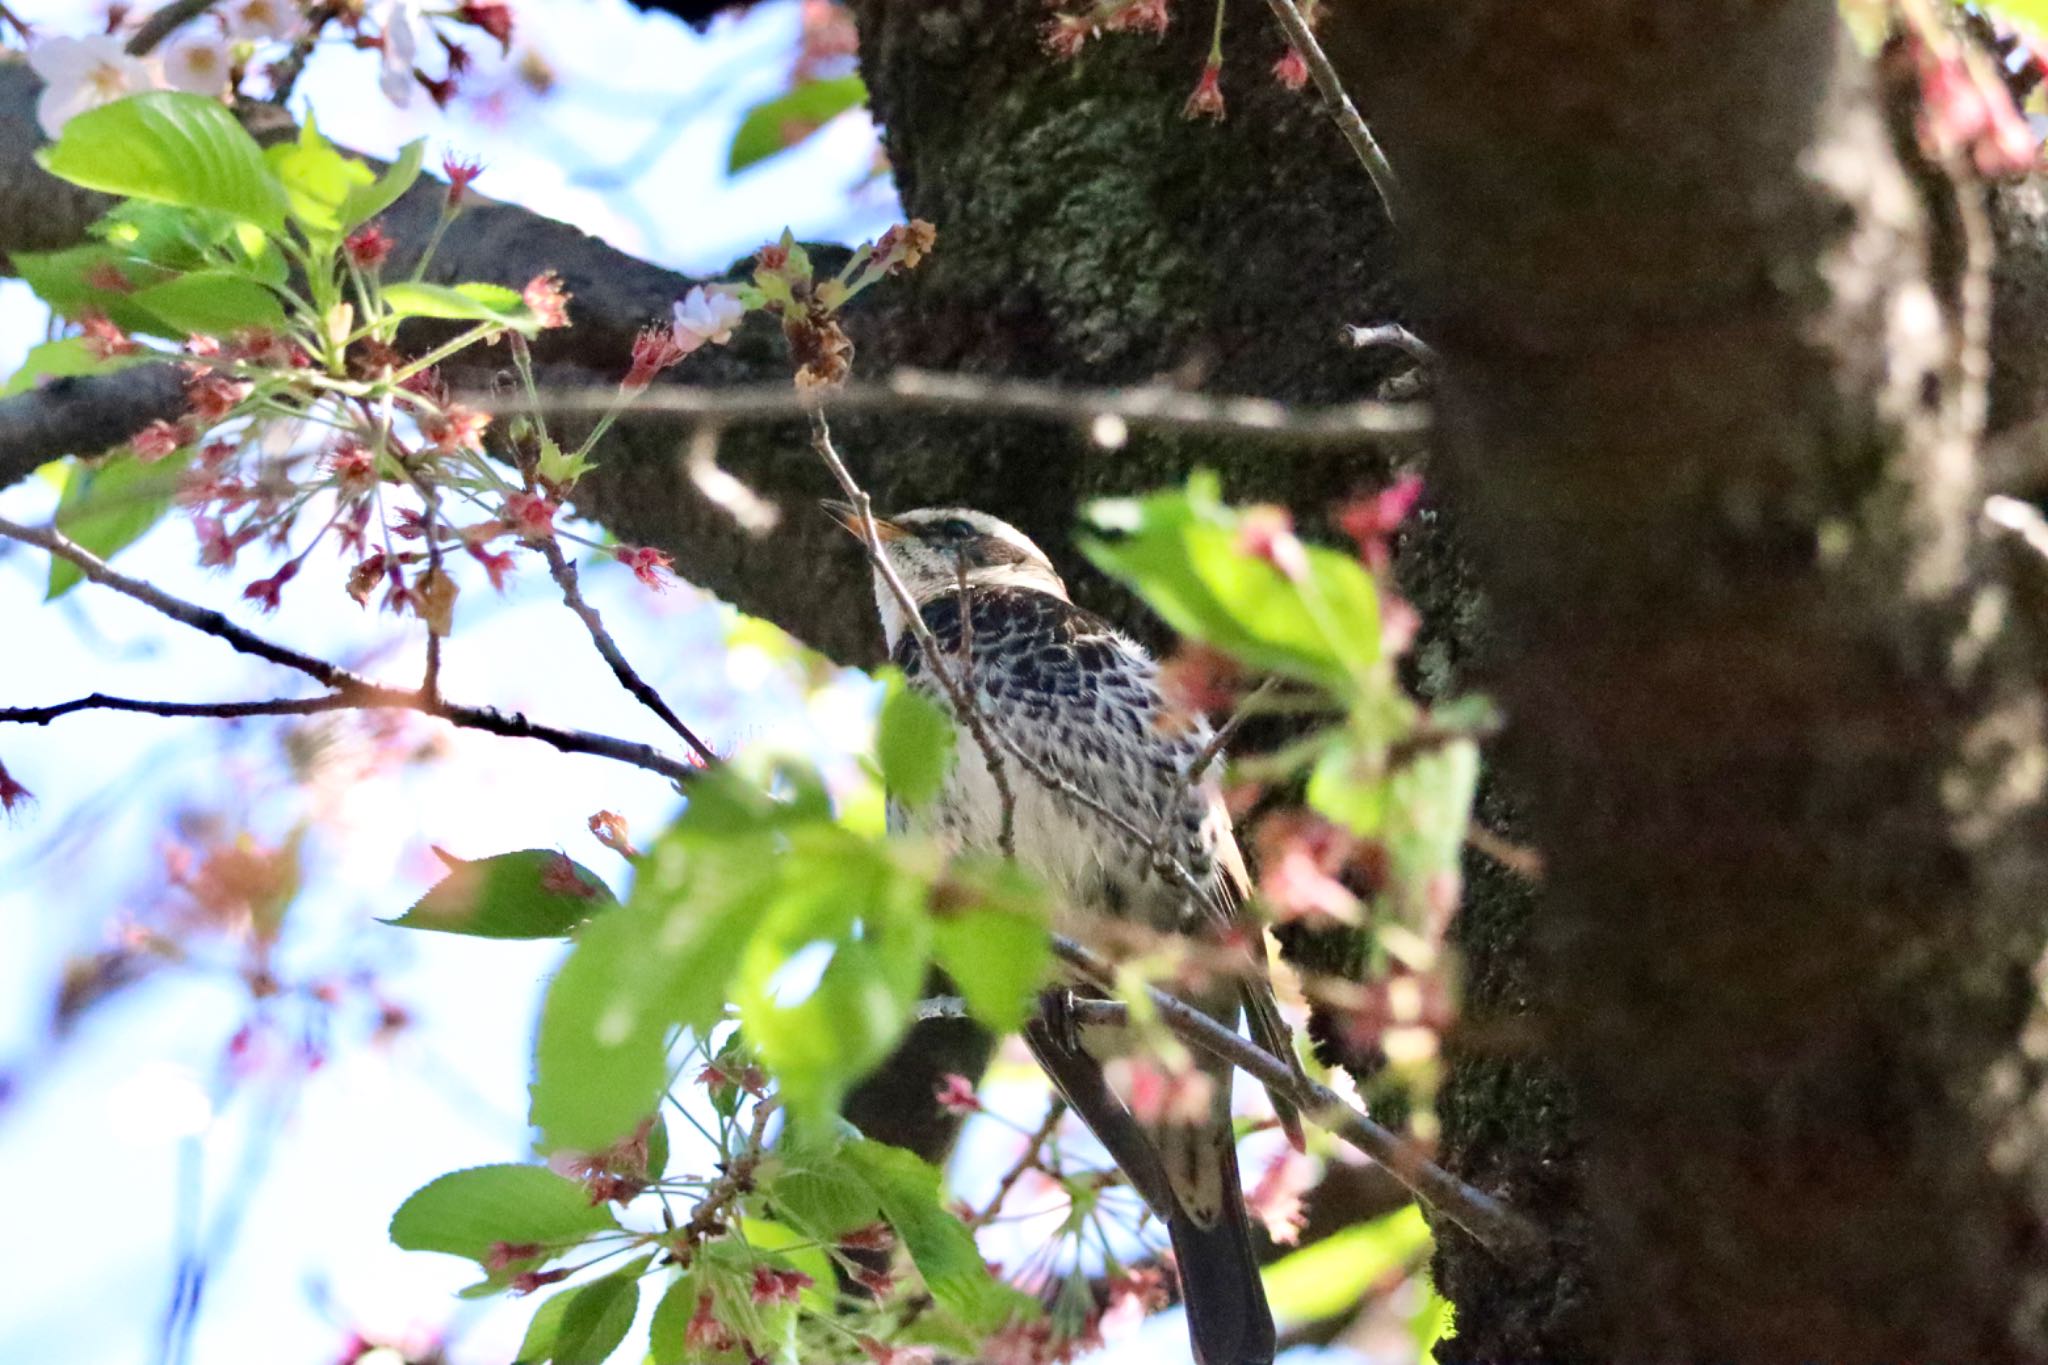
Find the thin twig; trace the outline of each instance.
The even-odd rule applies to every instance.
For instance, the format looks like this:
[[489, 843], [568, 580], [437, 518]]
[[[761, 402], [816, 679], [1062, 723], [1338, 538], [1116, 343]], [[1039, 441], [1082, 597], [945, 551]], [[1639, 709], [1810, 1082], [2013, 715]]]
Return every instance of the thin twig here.
[[271, 642], [229, 621], [221, 613], [174, 598], [146, 582], [121, 574], [53, 528], [37, 529], [0, 519], [0, 536], [31, 545], [72, 562], [89, 581], [105, 586], [142, 602], [170, 618], [229, 643], [235, 650], [296, 670], [329, 687], [339, 689], [352, 684], [368, 685], [368, 681], [338, 666]]
[[[1539, 1253], [1546, 1239], [1540, 1229], [1495, 1199], [1435, 1164], [1419, 1148], [1363, 1114], [1334, 1091], [1314, 1081], [1218, 1021], [1149, 983], [1143, 985], [1150, 1005], [1178, 1037], [1249, 1074], [1296, 1103], [1304, 1116], [1379, 1162], [1421, 1202], [1458, 1225], [1496, 1257], [1519, 1261]], [[1052, 936], [1053, 952], [1093, 984], [1112, 991], [1118, 985], [1116, 968], [1110, 962], [1068, 937]], [[1078, 1022], [1125, 1025], [1129, 1011], [1120, 1001], [1074, 1001]]]
[[1346, 325], [1343, 329], [1344, 340], [1356, 349], [1388, 348], [1399, 350], [1424, 367], [1434, 368], [1441, 360], [1436, 351], [1408, 328], [1398, 323], [1384, 323], [1373, 325]]
[[923, 659], [977, 745], [999, 794], [1003, 828], [1008, 831], [1014, 819], [1014, 792], [1009, 784], [1004, 753], [997, 750], [996, 739], [1001, 738], [1006, 751], [1029, 763], [998, 729], [988, 724], [973, 694], [971, 682], [955, 677], [940, 646], [923, 618], [921, 609], [884, 551], [868, 495], [854, 478], [833, 444], [826, 415], [821, 407], [810, 408], [813, 447], [857, 512], [863, 543], [876, 573], [880, 575], [903, 613]]
[[707, 766], [719, 763], [718, 755], [669, 707], [656, 690], [635, 671], [606, 628], [599, 613], [581, 594], [577, 568], [553, 538], [538, 541], [538, 547], [548, 562], [551, 574], [561, 590], [566, 604], [583, 622], [594, 644], [622, 685], [675, 732]]
[[648, 745], [595, 733], [534, 722], [521, 713], [451, 703], [416, 691], [357, 681], [317, 698], [191, 703], [115, 697], [98, 694], [48, 706], [0, 709], [0, 722], [42, 724], [81, 711], [107, 710], [175, 717], [239, 718], [276, 715], [307, 715], [343, 710], [397, 710], [427, 715], [463, 728], [504, 737], [535, 739], [561, 751], [605, 758], [659, 774], [682, 785], [703, 771], [699, 766], [673, 758]]
[[235, 719], [262, 716], [301, 716], [359, 707], [360, 703], [349, 695], [337, 692], [315, 697], [229, 702], [177, 702], [121, 697], [96, 692], [70, 701], [42, 706], [0, 708], [0, 723], [43, 725], [73, 713], [96, 710], [137, 713], [165, 717], [199, 717], [221, 719]]
[[685, 458], [685, 472], [700, 494], [729, 515], [744, 530], [753, 535], [761, 535], [773, 530], [780, 522], [780, 510], [775, 504], [763, 498], [745, 483], [718, 464], [717, 457], [721, 428], [715, 421], [698, 424], [692, 433]]
[[1042, 1168], [1044, 1147], [1052, 1138], [1068, 1109], [1067, 1101], [1056, 1093], [1051, 1099], [1046, 1112], [1038, 1127], [1028, 1136], [1026, 1148], [1000, 1178], [994, 1194], [981, 1211], [967, 1220], [969, 1226], [977, 1228], [986, 1224], [999, 1212], [1015, 1186], [1030, 1170]]
[[127, 53], [137, 57], [146, 56], [173, 32], [187, 22], [206, 13], [219, 0], [173, 0], [173, 2], [151, 14], [138, 29], [127, 45]]
[[340, 6], [332, 3], [314, 5], [305, 12], [303, 30], [294, 40], [285, 57], [272, 65], [269, 75], [272, 86], [271, 104], [281, 107], [287, 102], [327, 22], [339, 12]]
[[1465, 841], [1472, 848], [1501, 866], [1531, 882], [1539, 882], [1543, 880], [1545, 866], [1542, 854], [1536, 850], [1512, 841], [1480, 824], [1476, 819], [1468, 823]]
[[1359, 159], [1378, 192], [1390, 221], [1398, 223], [1401, 216], [1399, 183], [1394, 170], [1354, 106], [1312, 30], [1293, 0], [1269, 0], [1269, 5], [1294, 47], [1302, 56], [1322, 98], [1326, 110]]
[[[1085, 388], [1023, 380], [901, 369], [877, 381], [853, 381], [834, 391], [830, 400], [834, 413], [940, 411], [1047, 418], [1086, 429], [1104, 414], [1149, 427], [1195, 433], [1283, 439], [1298, 444], [1355, 442], [1364, 439], [1407, 439], [1426, 435], [1431, 422], [1426, 404], [1363, 402], [1322, 405], [1293, 405], [1263, 398], [1208, 395], [1157, 385], [1122, 388]], [[648, 414], [731, 421], [804, 417], [816, 402], [786, 383], [710, 388], [665, 383], [639, 395], [621, 421]], [[585, 388], [543, 389], [537, 394], [539, 410], [551, 413], [603, 413], [612, 407], [612, 394]], [[526, 413], [533, 407], [524, 398], [467, 390], [452, 400], [486, 413]]]
[[[248, 709], [241, 714], [299, 714], [288, 707], [304, 706], [312, 710], [353, 709], [408, 710], [430, 715], [461, 727], [503, 736], [536, 739], [564, 752], [591, 754], [655, 772], [682, 784], [697, 775], [701, 768], [659, 752], [651, 746], [584, 731], [535, 723], [520, 713], [452, 703], [420, 692], [385, 686], [327, 661], [281, 646], [227, 620], [218, 612], [176, 598], [147, 583], [119, 573], [54, 529], [36, 529], [0, 519], [0, 536], [33, 545], [76, 565], [87, 580], [142, 602], [166, 616], [223, 641], [238, 651], [298, 671], [328, 687], [339, 701], [276, 702], [277, 710]], [[83, 709], [142, 709], [142, 703], [108, 698], [119, 705], [109, 708], [67, 702], [46, 719], [22, 718], [37, 723]], [[214, 703], [205, 705], [256, 708], [273, 703]], [[161, 714], [214, 714], [172, 709]], [[196, 704], [155, 702], [157, 706], [182, 707]]]
[[694, 1245], [720, 1232], [724, 1223], [726, 1209], [753, 1188], [753, 1172], [766, 1154], [766, 1128], [780, 1101], [773, 1096], [757, 1101], [745, 1145], [740, 1152], [732, 1156], [718, 1180], [713, 1183], [694, 1207], [691, 1218], [679, 1229], [672, 1245]]

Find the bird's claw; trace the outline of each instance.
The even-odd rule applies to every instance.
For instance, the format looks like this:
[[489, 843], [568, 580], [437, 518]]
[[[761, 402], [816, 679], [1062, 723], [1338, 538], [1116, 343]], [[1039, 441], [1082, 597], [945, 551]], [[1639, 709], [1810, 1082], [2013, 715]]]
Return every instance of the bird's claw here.
[[1079, 1025], [1076, 1008], [1076, 994], [1070, 987], [1061, 986], [1046, 989], [1040, 993], [1039, 1016], [1053, 1045], [1065, 1053], [1078, 1053], [1082, 1050]]

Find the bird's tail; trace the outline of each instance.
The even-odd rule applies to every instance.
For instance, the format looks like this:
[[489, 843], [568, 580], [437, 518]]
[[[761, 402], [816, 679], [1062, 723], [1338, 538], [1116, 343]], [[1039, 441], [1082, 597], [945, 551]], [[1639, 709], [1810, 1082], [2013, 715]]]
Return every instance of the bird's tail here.
[[1269, 1365], [1276, 1352], [1275, 1329], [1263, 1290], [1244, 1202], [1239, 1190], [1234, 1149], [1224, 1147], [1229, 1168], [1221, 1214], [1211, 1227], [1200, 1226], [1176, 1202], [1167, 1220], [1180, 1279], [1196, 1365]]

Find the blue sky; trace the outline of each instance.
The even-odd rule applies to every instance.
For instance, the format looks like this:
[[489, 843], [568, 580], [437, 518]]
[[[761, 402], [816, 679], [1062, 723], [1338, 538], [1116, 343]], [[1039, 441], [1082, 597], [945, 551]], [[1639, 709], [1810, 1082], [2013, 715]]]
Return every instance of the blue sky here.
[[[626, 866], [584, 832], [586, 816], [610, 808], [649, 833], [673, 813], [675, 796], [652, 775], [526, 743], [414, 725], [407, 734], [447, 747], [442, 761], [362, 782], [353, 775], [369, 744], [344, 726], [316, 781], [297, 791], [282, 782], [281, 727], [99, 715], [0, 731], [0, 759], [39, 799], [0, 839], [0, 1079], [0, 1200], [18, 1233], [0, 1306], [0, 1362], [154, 1362], [183, 1220], [196, 1208], [202, 1239], [234, 1224], [206, 1291], [189, 1361], [330, 1362], [353, 1329], [384, 1341], [460, 1328], [455, 1365], [507, 1361], [533, 1305], [458, 1304], [451, 1293], [474, 1277], [461, 1262], [392, 1249], [384, 1225], [405, 1194], [449, 1168], [530, 1156], [523, 1111], [534, 1007], [561, 948], [401, 934], [370, 923], [403, 908], [433, 876], [429, 843], [468, 857], [519, 847], [560, 847], [621, 886]], [[317, 58], [300, 90], [334, 140], [380, 155], [415, 137], [486, 161], [478, 190], [572, 221], [630, 252], [707, 274], [790, 225], [803, 237], [860, 240], [897, 217], [887, 182], [870, 180], [874, 131], [856, 114], [753, 172], [727, 179], [725, 149], [744, 109], [782, 87], [798, 29], [795, 3], [768, 4], [703, 36], [610, 0], [548, 0], [521, 9], [522, 37], [544, 51], [560, 83], [545, 101], [517, 95], [489, 113], [394, 108], [377, 96], [373, 56], [340, 49]], [[222, 1085], [223, 1052], [252, 1007], [228, 960], [159, 974], [95, 1009], [60, 1043], [46, 1038], [49, 1003], [67, 960], [101, 946], [120, 921], [160, 897], [164, 846], [175, 830], [218, 811], [273, 840], [316, 813], [287, 970], [369, 970], [413, 1022], [386, 1043], [344, 1029], [309, 1076], [281, 1037], [251, 1055], [249, 1080]], [[602, 563], [586, 584], [626, 652], [682, 715], [721, 749], [758, 743], [820, 755], [849, 782], [868, 739], [872, 688], [854, 673], [811, 688], [769, 650], [727, 647], [733, 614], [684, 587], [658, 596]], [[7, 623], [6, 704], [53, 701], [95, 690], [193, 700], [284, 694], [295, 681], [90, 587], [45, 606], [43, 557], [0, 547], [0, 620]], [[667, 731], [621, 692], [545, 579], [529, 564], [501, 598], [474, 588], [463, 598], [442, 684], [451, 696], [663, 745]], [[341, 566], [315, 558], [275, 620], [238, 601], [241, 581], [196, 568], [191, 528], [174, 517], [123, 556], [122, 567], [310, 651], [404, 683], [417, 678], [419, 642], [391, 618], [362, 612], [337, 589]], [[0, 282], [0, 374], [45, 333], [46, 318], [17, 283]], [[963, 1151], [961, 1193], [982, 1198], [1014, 1139], [984, 1123]], [[1178, 1314], [1150, 1321], [1106, 1358], [1186, 1359]], [[998, 1069], [990, 1098], [1033, 1123], [1042, 1085], [1014, 1059]], [[14, 4], [49, 33], [86, 32], [97, 25], [81, 4]], [[0, 516], [47, 519], [55, 492], [34, 480], [0, 492]], [[1015, 1225], [1008, 1246], [1018, 1254], [1049, 1230], [1043, 1220]]]

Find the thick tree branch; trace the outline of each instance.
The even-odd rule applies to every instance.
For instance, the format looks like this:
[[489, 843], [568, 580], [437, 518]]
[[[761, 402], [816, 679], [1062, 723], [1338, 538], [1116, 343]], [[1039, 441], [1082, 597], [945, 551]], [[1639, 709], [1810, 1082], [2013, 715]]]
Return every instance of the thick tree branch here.
[[223, 641], [238, 651], [299, 672], [334, 690], [329, 696], [310, 699], [215, 703], [173, 703], [110, 697], [98, 694], [63, 704], [0, 711], [0, 721], [45, 724], [62, 716], [86, 710], [115, 710], [167, 715], [236, 716], [306, 714], [338, 709], [392, 709], [416, 711], [468, 728], [502, 736], [536, 739], [564, 752], [604, 757], [660, 774], [682, 784], [700, 771], [698, 766], [675, 759], [647, 745], [585, 731], [536, 723], [519, 713], [451, 703], [429, 689], [409, 690], [379, 684], [340, 666], [278, 644], [232, 622], [218, 612], [180, 599], [150, 584], [118, 572], [53, 529], [41, 530], [0, 519], [0, 536], [41, 548], [76, 565], [87, 580], [144, 603], [171, 619]]
[[183, 375], [175, 364], [150, 364], [105, 375], [61, 378], [0, 401], [0, 488], [13, 484], [46, 462], [72, 452], [96, 453], [124, 442], [155, 419], [176, 417], [186, 405]]

